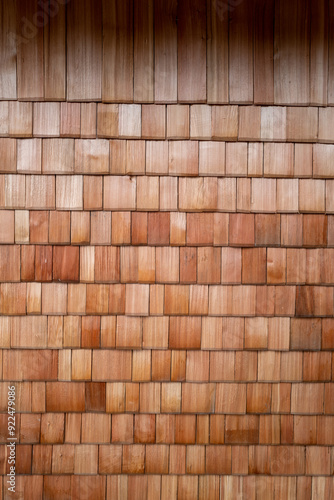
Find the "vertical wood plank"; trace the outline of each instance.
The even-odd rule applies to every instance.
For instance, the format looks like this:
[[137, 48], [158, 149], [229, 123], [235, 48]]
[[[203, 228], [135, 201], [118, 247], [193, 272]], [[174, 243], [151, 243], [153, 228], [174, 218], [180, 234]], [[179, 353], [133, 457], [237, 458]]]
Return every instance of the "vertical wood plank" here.
[[133, 0], [115, 0], [111, 2], [108, 0], [103, 0], [103, 53], [102, 100], [106, 102], [133, 102]]
[[154, 7], [153, 0], [134, 0], [134, 102], [153, 102], [154, 98], [154, 46], [153, 27]]
[[274, 2], [263, 0], [255, 0], [254, 11], [254, 104], [272, 104], [274, 101]]
[[23, 42], [18, 40], [17, 47], [17, 91], [18, 99], [27, 100], [42, 100], [44, 97], [44, 87], [43, 50], [43, 28], [46, 15], [39, 5], [37, 0], [29, 0], [22, 2], [17, 2], [17, 35], [26, 38]]
[[93, 2], [90, 0], [71, 0], [67, 6], [67, 99], [71, 101], [83, 100], [88, 101], [101, 99], [102, 50], [102, 23], [101, 0], [97, 0]]
[[275, 4], [275, 34], [274, 49], [275, 53], [274, 58], [274, 98], [275, 104], [308, 104], [310, 92], [309, 66], [310, 60], [310, 5], [309, 0], [296, 0], [292, 2], [289, 0], [277, 0]]
[[178, 102], [206, 102], [206, 3], [201, 0], [184, 0], [178, 3], [178, 66], [177, 70], [178, 74]]
[[16, 35], [16, 2], [6, 2], [2, 1], [0, 5], [0, 69], [0, 99], [16, 99], [17, 94], [16, 83], [16, 46], [19, 41]]
[[156, 0], [155, 3], [155, 102], [177, 102], [177, 25], [176, 21], [177, 13], [177, 0]]
[[253, 0], [245, 1], [234, 6], [230, 4], [229, 11], [229, 95], [231, 103], [253, 103]]
[[207, 0], [207, 103], [228, 103], [228, 8], [218, 0]]
[[311, 2], [311, 25], [310, 48], [310, 104], [315, 105], [327, 105], [327, 91], [328, 69], [328, 0], [319, 0], [316, 2]]
[[334, 0], [329, 0], [329, 37], [328, 35], [329, 43], [329, 54], [328, 83], [328, 104], [334, 104]]
[[56, 2], [49, 5], [49, 21], [45, 24], [44, 31], [44, 83], [45, 99], [52, 100], [64, 100], [66, 89], [66, 25], [65, 21], [66, 17], [66, 6]]

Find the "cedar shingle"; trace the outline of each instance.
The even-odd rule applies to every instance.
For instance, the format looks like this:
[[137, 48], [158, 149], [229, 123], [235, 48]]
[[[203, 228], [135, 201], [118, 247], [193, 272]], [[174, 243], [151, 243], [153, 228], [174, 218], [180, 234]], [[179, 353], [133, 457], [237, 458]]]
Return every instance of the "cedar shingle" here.
[[64, 176], [60, 175], [56, 177], [56, 206], [57, 210], [82, 210], [83, 206], [83, 176], [79, 175], [73, 176]]
[[281, 228], [281, 219], [280, 215], [276, 214], [255, 214], [255, 242], [256, 246], [263, 246], [261, 245], [270, 246], [276, 246], [280, 245], [281, 240], [280, 236]]
[[313, 147], [313, 173], [314, 177], [318, 178], [329, 177], [333, 177], [333, 172], [332, 168], [334, 151], [334, 144], [315, 144]]
[[213, 218], [214, 227], [213, 242], [214, 245], [222, 245], [224, 246], [228, 244], [229, 230], [229, 214], [219, 213], [214, 213]]
[[133, 415], [120, 414], [112, 415], [112, 429], [111, 433], [112, 437], [112, 443], [125, 443], [129, 444], [133, 443]]
[[70, 220], [71, 216], [70, 212], [54, 211], [50, 211], [49, 222], [49, 242], [57, 244], [69, 244], [71, 240], [70, 235], [70, 231], [71, 225]]
[[327, 246], [327, 234], [328, 220], [327, 216], [323, 215], [307, 214], [303, 216], [303, 246]]
[[43, 142], [42, 169], [43, 174], [70, 174], [74, 173], [74, 139], [60, 139], [44, 139]]
[[86, 290], [86, 314], [108, 314], [109, 294], [109, 289], [108, 285], [102, 284], [103, 285], [97, 284], [88, 284]]
[[226, 416], [225, 433], [225, 442], [228, 443], [249, 444], [258, 443], [259, 435], [259, 417], [255, 415], [233, 416]]
[[132, 210], [136, 208], [136, 179], [131, 177], [126, 176], [122, 177], [118, 176], [113, 176], [109, 177], [104, 177], [104, 192], [103, 196], [104, 202], [104, 210]]
[[301, 179], [299, 182], [299, 210], [302, 212], [325, 212], [325, 181], [321, 180], [307, 179]]
[[120, 104], [119, 107], [119, 136], [125, 138], [135, 138], [141, 136], [142, 119], [141, 114], [141, 106], [134, 104], [126, 105], [128, 104]]
[[173, 350], [172, 352], [171, 371], [171, 380], [174, 381], [184, 381], [186, 377], [186, 351], [177, 350]]
[[131, 241], [133, 245], [147, 244], [147, 213], [132, 212], [131, 217]]
[[189, 312], [189, 285], [165, 285], [165, 294], [164, 313], [167, 315], [187, 315]]
[[235, 143], [229, 142], [226, 145], [226, 175], [233, 176], [243, 176], [247, 175], [247, 142], [239, 142]]
[[170, 213], [153, 212], [148, 214], [148, 245], [169, 245], [170, 225]]
[[229, 244], [232, 246], [250, 246], [254, 245], [254, 215], [250, 214], [230, 214], [229, 237]]
[[287, 107], [287, 141], [306, 142], [313, 142], [317, 140], [318, 136], [318, 110], [314, 107]]
[[212, 136], [214, 139], [231, 140], [236, 140], [238, 135], [238, 106], [212, 106]]
[[204, 214], [206, 213], [195, 214], [187, 214], [187, 245], [210, 245], [213, 243], [214, 229], [214, 221], [212, 213]]
[[239, 109], [239, 127], [238, 136], [239, 140], [250, 140], [252, 141], [260, 139], [261, 129], [261, 112], [263, 108], [256, 106], [241, 106]]
[[29, 211], [27, 210], [16, 210], [15, 213], [15, 243], [29, 243]]
[[116, 342], [116, 346], [120, 348], [141, 348], [142, 332], [142, 323], [140, 317], [117, 316]]
[[90, 222], [91, 224], [90, 230], [91, 240], [91, 245], [110, 245], [111, 241], [111, 212], [104, 211], [98, 212], [91, 212]]
[[140, 392], [140, 413], [160, 413], [161, 389], [161, 384], [157, 383], [146, 383], [141, 385]]
[[274, 284], [280, 284], [286, 282], [286, 266], [287, 268], [286, 259], [286, 249], [280, 248], [267, 248], [267, 283]]
[[201, 317], [196, 317], [176, 316], [170, 318], [169, 346], [172, 349], [200, 349], [201, 337]]
[[261, 106], [261, 139], [264, 141], [286, 141], [286, 107], [267, 106]]
[[182, 386], [182, 413], [210, 413], [214, 412], [215, 400], [215, 384], [207, 383], [200, 384], [192, 383], [183, 383]]
[[179, 105], [167, 105], [167, 138], [172, 139], [184, 139], [189, 138], [189, 105], [177, 104]]
[[52, 102], [40, 102], [38, 103], [34, 103], [33, 108], [33, 135], [36, 136], [57, 137], [60, 133], [60, 103]]
[[152, 381], [170, 381], [171, 350], [152, 350]]
[[266, 283], [266, 248], [251, 248], [249, 249], [242, 249], [242, 283], [252, 284], [257, 283]]
[[252, 179], [251, 196], [251, 211], [256, 212], [276, 212], [276, 179], [254, 178]]
[[198, 175], [198, 141], [169, 141], [169, 175], [190, 176], [194, 176]]
[[146, 141], [146, 174], [167, 175], [168, 173], [168, 141]]
[[158, 349], [165, 349], [168, 345], [168, 335], [169, 321], [167, 317], [163, 317], [153, 316], [154, 317], [143, 318], [143, 347], [147, 348]]
[[[175, 443], [190, 444], [195, 444], [195, 438], [196, 416], [194, 415], [177, 415], [175, 419]], [[171, 460], [173, 458], [171, 453]]]
[[195, 104], [190, 106], [190, 137], [193, 139], [211, 139], [211, 106], [207, 105], [198, 104], [198, 105]]
[[207, 177], [194, 179], [190, 178], [179, 178], [179, 209], [182, 211], [213, 211], [217, 209], [218, 197], [217, 184], [217, 180]]
[[223, 178], [218, 179], [218, 198], [217, 207], [219, 211], [223, 211], [232, 212], [236, 211], [236, 205], [237, 189], [236, 178], [229, 177]]
[[186, 474], [204, 474], [205, 470], [205, 446], [195, 445], [193, 446], [187, 446], [186, 465]]
[[148, 474], [152, 473], [153, 474], [164, 474], [168, 473], [169, 451], [169, 447], [166, 445], [148, 445], [146, 447], [145, 466], [145, 470]]
[[212, 176], [219, 176], [225, 174], [225, 142], [219, 142], [201, 141], [199, 144], [199, 175]]
[[118, 137], [118, 133], [119, 131], [118, 127], [119, 117], [119, 110], [117, 104], [111, 104], [97, 103], [97, 137]]
[[171, 414], [163, 415], [165, 414], [161, 414], [156, 416], [156, 443], [174, 443], [175, 425], [175, 416]]
[[[131, 352], [120, 350], [116, 351], [104, 350], [93, 350], [92, 365], [92, 381], [127, 381], [131, 380]], [[107, 412], [108, 410], [108, 401], [111, 401], [108, 397], [108, 384], [107, 387]], [[113, 366], [113, 370], [110, 372], [110, 366]]]
[[83, 196], [84, 210], [102, 210], [102, 176], [84, 176]]
[[69, 246], [61, 247], [55, 246], [53, 253], [53, 279], [57, 281], [79, 281], [79, 247], [73, 247]]
[[97, 104], [93, 102], [91, 103], [85, 103], [81, 102], [80, 107], [81, 114], [80, 133], [82, 138], [87, 138], [96, 137], [96, 128]]
[[133, 175], [144, 174], [145, 170], [145, 141], [132, 140], [128, 140], [126, 143], [126, 174]]
[[161, 412], [165, 413], [179, 413], [181, 410], [181, 383], [163, 383], [161, 393]]
[[150, 211], [159, 210], [159, 177], [153, 177], [139, 176], [137, 180], [137, 192], [136, 196], [137, 204], [137, 210], [143, 210]]
[[311, 144], [305, 144], [295, 143], [294, 173], [295, 177], [312, 177], [312, 168], [313, 156], [316, 146]]
[[179, 282], [179, 247], [156, 247], [156, 282], [161, 283], [175, 283]]
[[33, 106], [31, 102], [9, 101], [9, 125], [8, 127], [9, 135], [15, 137], [32, 137], [32, 110]]
[[221, 279], [221, 253], [219, 248], [205, 247], [200, 247], [197, 251], [197, 282], [201, 284], [212, 283], [220, 283]]
[[251, 179], [247, 178], [240, 178], [238, 179], [237, 180], [237, 211], [242, 212], [248, 212], [250, 211], [251, 201]]
[[177, 210], [178, 206], [178, 177], [160, 177], [160, 210], [164, 211], [168, 210], [172, 211]]
[[74, 245], [84, 245], [90, 243], [90, 236], [91, 216], [90, 212], [71, 212], [71, 243]]
[[142, 105], [142, 126], [141, 137], [149, 139], [164, 139], [165, 137], [165, 105]]
[[60, 109], [60, 137], [80, 137], [80, 126], [81, 116], [80, 103], [61, 102]]
[[[40, 174], [42, 169], [42, 139], [26, 139], [17, 141], [17, 172], [31, 174]], [[7, 139], [3, 140], [0, 140], [0, 143], [5, 147], [2, 153], [4, 156], [2, 170], [7, 172], [16, 170], [16, 157], [15, 140], [11, 139]], [[46, 147], [45, 143], [43, 147]]]

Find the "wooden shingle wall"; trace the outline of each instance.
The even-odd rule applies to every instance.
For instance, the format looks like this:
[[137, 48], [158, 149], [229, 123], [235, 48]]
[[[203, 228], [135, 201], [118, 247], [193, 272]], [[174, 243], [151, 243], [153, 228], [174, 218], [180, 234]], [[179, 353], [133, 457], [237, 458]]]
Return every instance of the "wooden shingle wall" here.
[[[0, 2], [0, 483], [0, 499], [157, 500], [332, 500], [334, 494], [334, 2], [302, 0], [147, 0], [42, 0]], [[16, 387], [16, 497], [7, 491], [8, 440], [7, 385]]]

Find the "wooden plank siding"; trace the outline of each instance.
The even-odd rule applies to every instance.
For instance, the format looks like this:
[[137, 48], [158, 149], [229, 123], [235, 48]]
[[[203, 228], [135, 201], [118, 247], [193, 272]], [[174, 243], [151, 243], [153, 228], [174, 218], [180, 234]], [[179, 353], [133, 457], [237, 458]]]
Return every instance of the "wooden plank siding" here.
[[[40, 499], [155, 500], [291, 499], [330, 500], [334, 497], [334, 164], [333, 1], [241, 0], [97, 0], [18, 0], [0, 5], [0, 498]], [[15, 438], [15, 494], [8, 492], [8, 438]], [[15, 430], [8, 434], [8, 392], [15, 386]]]

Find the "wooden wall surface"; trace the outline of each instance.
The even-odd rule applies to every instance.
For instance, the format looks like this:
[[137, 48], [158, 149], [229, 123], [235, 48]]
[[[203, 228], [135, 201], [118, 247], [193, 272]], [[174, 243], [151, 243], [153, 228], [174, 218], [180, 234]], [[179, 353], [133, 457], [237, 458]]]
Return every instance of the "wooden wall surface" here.
[[[0, 499], [159, 500], [333, 500], [334, 491], [334, 0], [178, 0], [18, 0], [0, 2]], [[8, 493], [8, 385], [16, 385], [16, 494]]]

